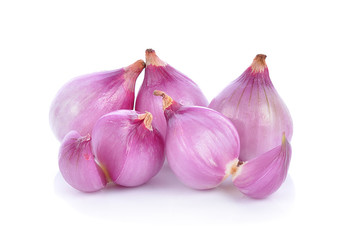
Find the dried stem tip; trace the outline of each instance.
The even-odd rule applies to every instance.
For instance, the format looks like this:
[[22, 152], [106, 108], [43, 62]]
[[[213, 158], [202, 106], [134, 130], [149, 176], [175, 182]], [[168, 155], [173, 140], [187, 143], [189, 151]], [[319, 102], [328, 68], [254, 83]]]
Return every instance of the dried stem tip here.
[[147, 113], [141, 114], [138, 115], [138, 119], [143, 120], [144, 120], [143, 122], [146, 128], [150, 130], [151, 131], [153, 130], [152, 125], [153, 116], [152, 115], [150, 112], [145, 112]]
[[156, 96], [161, 96], [163, 101], [163, 110], [164, 110], [173, 104], [173, 99], [164, 92], [159, 90], [155, 90], [153, 94]]
[[252, 65], [251, 63], [252, 72], [255, 73], [264, 72], [264, 69], [268, 67], [267, 66], [265, 60], [267, 56], [263, 54], [258, 54], [254, 59]]
[[160, 66], [165, 66], [168, 65], [164, 62], [156, 55], [155, 50], [151, 49], [147, 49], [145, 53], [146, 55], [146, 63], [147, 65]]
[[146, 65], [144, 61], [142, 60], [137, 60], [137, 61], [127, 67], [125, 67], [125, 73], [131, 72], [140, 73], [144, 69]]
[[124, 84], [125, 88], [131, 92], [134, 92], [135, 88], [135, 85], [137, 78], [142, 71], [145, 67], [146, 65], [144, 61], [143, 60], [139, 60], [134, 63], [124, 68]]
[[146, 54], [153, 53], [155, 53], [155, 50], [150, 48], [148, 49], [146, 49]]

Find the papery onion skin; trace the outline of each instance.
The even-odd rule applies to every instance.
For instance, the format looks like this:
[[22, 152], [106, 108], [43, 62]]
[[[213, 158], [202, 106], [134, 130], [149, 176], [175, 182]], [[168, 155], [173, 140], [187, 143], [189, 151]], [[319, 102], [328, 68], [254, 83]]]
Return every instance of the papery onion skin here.
[[219, 113], [209, 108], [194, 106], [183, 106], [174, 101], [170, 101], [166, 94], [160, 91], [155, 91], [155, 94], [163, 96], [164, 100], [165, 114], [167, 121], [167, 130], [165, 142], [165, 146], [166, 156], [170, 167], [181, 182], [190, 187], [196, 189], [210, 189], [219, 185], [230, 173], [230, 163], [238, 158], [240, 149], [239, 138], [236, 130], [231, 121]]
[[282, 140], [282, 144], [256, 158], [241, 164], [232, 176], [233, 184], [244, 194], [252, 198], [256, 198], [260, 199], [268, 196], [278, 190], [286, 178], [291, 158], [292, 151], [290, 143], [287, 140], [283, 134]]
[[92, 132], [92, 149], [98, 161], [107, 171], [113, 182], [119, 185], [130, 187], [138, 186], [144, 184], [157, 174], [163, 165], [164, 159], [164, 141], [157, 129], [151, 127], [151, 120], [152, 116], [149, 112], [145, 117], [144, 115], [132, 110], [119, 110], [105, 115], [97, 121]]
[[146, 66], [144, 79], [137, 96], [136, 101], [135, 109], [140, 112], [147, 111], [151, 112], [154, 117], [153, 122], [153, 126], [155, 126], [163, 136], [165, 136], [166, 130], [166, 121], [162, 109], [162, 102], [160, 98], [155, 97], [152, 95], [154, 90], [159, 89], [165, 92], [182, 105], [208, 106], [208, 101], [197, 84], [190, 79], [189, 78], [158, 58], [154, 50], [150, 49], [146, 49]]
[[72, 80], [63, 86], [57, 94], [52, 103], [49, 116], [52, 130], [60, 142], [66, 134], [72, 130], [76, 130], [82, 135], [90, 134], [95, 123], [102, 115], [120, 109], [133, 109], [134, 103], [134, 97], [135, 83], [138, 76], [145, 66], [144, 61], [138, 60], [130, 66], [112, 71], [100, 72], [78, 77]]
[[76, 189], [85, 192], [94, 192], [104, 188], [107, 183], [106, 178], [102, 171], [97, 165], [94, 158], [91, 148], [90, 139], [90, 135], [82, 137], [79, 133], [75, 131], [71, 131], [66, 135], [61, 144], [59, 155], [59, 165], [60, 171], [62, 175], [66, 182]]
[[209, 107], [220, 112], [229, 118], [233, 123], [237, 129], [239, 134], [241, 147], [240, 156], [240, 161], [246, 161], [254, 158], [262, 154], [279, 145], [281, 142], [280, 133], [285, 132], [288, 140], [291, 140], [293, 132], [293, 125], [291, 116], [287, 107], [275, 89], [269, 76], [268, 68], [265, 62], [266, 55], [258, 54], [252, 64], [242, 75], [228, 86], [216, 97], [211, 102]]

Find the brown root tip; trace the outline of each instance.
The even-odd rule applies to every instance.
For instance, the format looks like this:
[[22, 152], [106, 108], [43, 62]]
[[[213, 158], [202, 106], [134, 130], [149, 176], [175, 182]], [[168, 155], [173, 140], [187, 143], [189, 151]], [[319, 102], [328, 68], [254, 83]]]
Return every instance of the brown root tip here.
[[238, 168], [238, 164], [234, 164], [231, 168], [230, 174], [233, 175], [237, 172]]
[[143, 120], [143, 122], [146, 128], [150, 130], [151, 131], [153, 130], [152, 125], [153, 116], [152, 115], [150, 112], [145, 112], [147, 113], [141, 114], [138, 115], [138, 119]]
[[149, 53], [155, 53], [155, 50], [150, 48], [148, 49], [146, 49], [146, 54]]
[[237, 164], [237, 168], [238, 167], [244, 164], [244, 162], [239, 160]]
[[256, 60], [256, 58], [261, 59], [263, 59], [263, 62], [265, 60], [267, 56], [264, 54], [257, 54], [255, 58]]
[[237, 160], [233, 162], [230, 169], [230, 173], [232, 176], [233, 181], [240, 173], [243, 165], [247, 164], [246, 163], [237, 159], [235, 159]]
[[151, 49], [147, 49], [145, 52], [146, 58], [146, 63], [148, 67], [148, 65], [159, 66], [166, 66], [167, 64], [160, 59], [156, 54], [155, 50]]
[[164, 110], [173, 104], [173, 99], [164, 92], [159, 90], [156, 90], [152, 93], [156, 96], [161, 96], [163, 101], [163, 110]]
[[231, 168], [230, 173], [231, 175], [235, 175], [237, 172], [240, 166], [244, 164], [244, 162], [239, 160], [236, 160], [238, 161], [234, 163]]
[[263, 54], [258, 54], [254, 59], [252, 64], [251, 65], [252, 71], [253, 73], [264, 72], [264, 69], [268, 67], [267, 66], [265, 60], [267, 56]]

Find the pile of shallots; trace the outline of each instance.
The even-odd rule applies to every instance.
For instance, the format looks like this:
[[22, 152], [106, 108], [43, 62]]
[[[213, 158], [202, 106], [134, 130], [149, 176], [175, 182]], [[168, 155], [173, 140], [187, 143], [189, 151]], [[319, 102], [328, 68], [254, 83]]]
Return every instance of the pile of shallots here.
[[[92, 192], [102, 189], [109, 183], [130, 187], [138, 186], [147, 182], [159, 172], [166, 158], [171, 169], [181, 182], [194, 189], [208, 189], [215, 188], [231, 174], [233, 184], [244, 194], [253, 198], [264, 198], [276, 191], [286, 179], [291, 156], [292, 120], [286, 106], [276, 91], [270, 79], [264, 55], [259, 54], [241, 76], [224, 89], [210, 104], [196, 83], [160, 59], [152, 49], [147, 49], [146, 54], [146, 62], [139, 60], [127, 67], [116, 70], [91, 74], [75, 78], [60, 89], [51, 106], [50, 113], [50, 122], [53, 132], [61, 142], [59, 157], [59, 167], [62, 175], [68, 184], [82, 192]], [[136, 79], [145, 67], [144, 79], [137, 96], [134, 111], [135, 87]]]

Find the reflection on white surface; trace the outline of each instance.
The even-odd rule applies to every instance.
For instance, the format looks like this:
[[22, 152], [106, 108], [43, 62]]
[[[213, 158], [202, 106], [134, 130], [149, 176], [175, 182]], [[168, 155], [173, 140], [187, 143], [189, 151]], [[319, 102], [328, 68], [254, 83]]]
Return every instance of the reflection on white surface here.
[[57, 174], [54, 181], [55, 193], [80, 213], [93, 217], [106, 218], [112, 220], [124, 222], [147, 222], [184, 224], [200, 222], [207, 224], [215, 224], [228, 222], [233, 223], [267, 221], [275, 220], [288, 214], [293, 204], [295, 197], [295, 191], [293, 182], [289, 175], [285, 182], [279, 190], [271, 196], [262, 200], [256, 200], [248, 198], [238, 191], [232, 184], [230, 179], [227, 180], [216, 189], [208, 190], [194, 190], [186, 187], [177, 180], [167, 164], [156, 177], [146, 184], [135, 188], [129, 188], [112, 185], [103, 190], [93, 193], [83, 193], [76, 190], [71, 187], [65, 182], [60, 173]]

